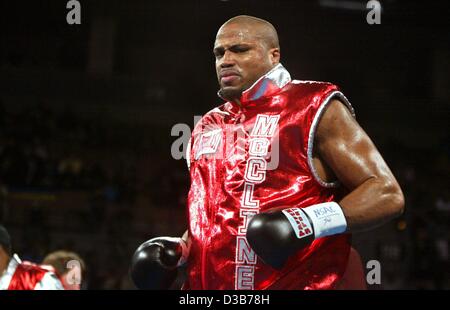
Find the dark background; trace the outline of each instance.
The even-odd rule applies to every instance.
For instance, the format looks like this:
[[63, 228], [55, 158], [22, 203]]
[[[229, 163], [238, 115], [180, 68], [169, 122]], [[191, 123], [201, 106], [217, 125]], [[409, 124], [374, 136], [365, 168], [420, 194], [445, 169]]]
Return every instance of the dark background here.
[[381, 25], [369, 25], [366, 21], [366, 1], [274, 1], [201, 0], [129, 1], [109, 0], [81, 1], [81, 25], [68, 25], [66, 21], [66, 0], [54, 1], [5, 1], [0, 4], [2, 15], [0, 22], [0, 218], [12, 235], [14, 250], [24, 259], [39, 262], [48, 252], [62, 248], [78, 252], [87, 261], [88, 275], [85, 287], [91, 289], [127, 289], [133, 287], [127, 276], [129, 260], [138, 244], [153, 236], [182, 234], [186, 226], [186, 198], [190, 179], [185, 163], [171, 157], [171, 127], [180, 122], [193, 127], [194, 115], [201, 115], [222, 102], [216, 95], [217, 87], [212, 49], [216, 32], [222, 23], [235, 15], [248, 14], [267, 19], [275, 25], [279, 33], [283, 63], [295, 79], [319, 80], [337, 83], [355, 107], [358, 121], [371, 137], [399, 180], [406, 196], [406, 212], [402, 217], [374, 231], [356, 235], [353, 240], [365, 263], [374, 259], [381, 261], [382, 283], [370, 289], [449, 289], [450, 151], [449, 118], [450, 102], [450, 10], [444, 1], [382, 1]]

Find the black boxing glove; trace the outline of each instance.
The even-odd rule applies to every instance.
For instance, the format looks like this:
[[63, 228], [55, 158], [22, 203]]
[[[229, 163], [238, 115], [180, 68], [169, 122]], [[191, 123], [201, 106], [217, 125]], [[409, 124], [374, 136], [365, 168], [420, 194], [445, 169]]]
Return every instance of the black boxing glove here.
[[328, 236], [345, 232], [347, 227], [346, 219], [340, 206], [334, 201], [310, 206], [305, 208], [290, 208], [279, 211], [260, 213], [253, 216], [248, 225], [246, 236], [249, 244], [258, 256], [266, 263], [277, 269], [281, 269], [289, 257], [299, 250], [308, 246], [317, 238]]
[[166, 237], [158, 237], [149, 240], [140, 245], [133, 255], [130, 268], [130, 276], [136, 287], [140, 289], [168, 289], [176, 278], [177, 274], [177, 268], [185, 263], [188, 256], [189, 250], [186, 243], [182, 238]]

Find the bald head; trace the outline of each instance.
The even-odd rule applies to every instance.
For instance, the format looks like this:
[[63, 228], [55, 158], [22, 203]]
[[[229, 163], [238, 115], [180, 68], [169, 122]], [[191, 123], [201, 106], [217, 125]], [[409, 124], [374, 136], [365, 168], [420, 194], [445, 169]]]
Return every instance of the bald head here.
[[251, 31], [253, 35], [261, 40], [265, 44], [267, 48], [280, 48], [279, 45], [278, 35], [276, 30], [274, 26], [269, 22], [265, 20], [256, 17], [245, 15], [240, 15], [230, 19], [224, 23], [218, 31], [218, 35], [225, 26], [230, 25], [234, 25], [238, 27], [243, 30], [247, 30]]
[[219, 30], [216, 37], [213, 50], [216, 60], [215, 65], [220, 88], [219, 92], [222, 98], [229, 100], [239, 100], [242, 92], [250, 87], [253, 83], [279, 63], [280, 57], [278, 38], [275, 28], [267, 21], [254, 17], [242, 15], [233, 18], [224, 23]]

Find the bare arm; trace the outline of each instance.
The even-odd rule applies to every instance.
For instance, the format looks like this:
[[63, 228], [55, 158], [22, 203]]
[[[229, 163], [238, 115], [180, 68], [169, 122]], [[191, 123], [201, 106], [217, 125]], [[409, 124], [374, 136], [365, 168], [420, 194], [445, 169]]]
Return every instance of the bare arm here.
[[347, 231], [354, 232], [372, 229], [401, 214], [404, 208], [404, 197], [399, 185], [389, 168], [369, 137], [359, 125], [345, 106], [338, 100], [333, 100], [327, 108], [318, 126], [316, 134], [316, 151], [321, 160], [329, 166], [339, 180], [350, 192], [339, 203], [342, 208], [347, 220]]

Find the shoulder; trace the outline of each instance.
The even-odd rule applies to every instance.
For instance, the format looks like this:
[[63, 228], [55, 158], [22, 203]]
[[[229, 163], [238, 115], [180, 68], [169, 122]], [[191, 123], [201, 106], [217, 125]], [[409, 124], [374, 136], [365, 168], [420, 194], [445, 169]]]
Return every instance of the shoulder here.
[[54, 274], [54, 269], [52, 266], [42, 265], [37, 264], [29, 261], [21, 261], [19, 265], [21, 270], [27, 273], [32, 274], [39, 275], [39, 274], [43, 275], [48, 274]]
[[286, 90], [291, 98], [297, 98], [295, 107], [299, 106], [307, 109], [313, 114], [310, 116], [315, 116], [319, 118], [325, 110], [329, 103], [335, 99], [340, 101], [346, 105], [353, 115], [354, 111], [349, 101], [341, 91], [338, 85], [329, 82], [308, 80], [293, 80], [289, 85], [289, 86]]
[[210, 110], [204, 114], [203, 118], [219, 117], [223, 117], [229, 114], [226, 110], [227, 106], [231, 104], [228, 102], [226, 102]]
[[20, 264], [21, 268], [25, 270], [39, 272], [48, 272], [48, 270], [39, 265], [29, 261], [21, 261]]
[[225, 106], [230, 103], [227, 102], [217, 107], [216, 107], [205, 113], [195, 125], [193, 133], [194, 132], [195, 133], [199, 131], [203, 131], [208, 128], [212, 129], [220, 125], [223, 121], [224, 117], [225, 117], [230, 114], [225, 110]]
[[45, 274], [44, 275], [40, 281], [36, 284], [35, 289], [36, 290], [64, 290], [64, 288], [61, 281], [57, 276], [56, 274], [50, 271], [46, 270]]
[[227, 115], [228, 115], [228, 112], [225, 111], [225, 105], [228, 103], [225, 103], [220, 106], [214, 108], [209, 111], [203, 115], [202, 119], [203, 119], [222, 118]]
[[40, 265], [27, 261], [23, 261], [21, 265], [30, 272], [37, 274], [37, 278], [41, 280], [36, 283], [35, 290], [62, 290], [64, 289], [60, 279], [56, 274], [56, 272], [53, 266], [47, 265]]
[[330, 82], [321, 81], [307, 80], [292, 80], [289, 84], [290, 88], [294, 89], [298, 91], [304, 91], [314, 93], [326, 92], [330, 91], [339, 90], [339, 88], [337, 85]]

